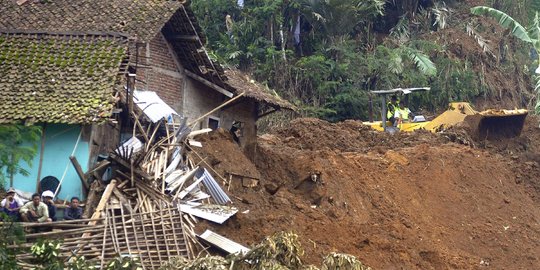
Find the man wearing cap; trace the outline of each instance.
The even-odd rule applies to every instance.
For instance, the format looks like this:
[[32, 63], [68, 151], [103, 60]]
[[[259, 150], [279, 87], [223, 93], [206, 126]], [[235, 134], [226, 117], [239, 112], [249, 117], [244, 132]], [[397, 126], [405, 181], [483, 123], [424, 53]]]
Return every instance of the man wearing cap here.
[[32, 201], [27, 203], [20, 209], [21, 219], [25, 222], [49, 222], [53, 221], [49, 218], [48, 208], [46, 204], [41, 201], [40, 194], [36, 193], [32, 195]]
[[19, 211], [21, 207], [22, 207], [24, 203], [23, 202], [17, 195], [14, 188], [11, 187], [7, 192], [7, 196], [0, 203], [0, 207], [3, 208], [4, 212], [14, 221], [18, 221], [19, 219]]
[[47, 205], [48, 209], [49, 217], [52, 221], [57, 221], [56, 214], [56, 207], [54, 204], [53, 200], [54, 194], [52, 191], [49, 190], [42, 192], [43, 202]]

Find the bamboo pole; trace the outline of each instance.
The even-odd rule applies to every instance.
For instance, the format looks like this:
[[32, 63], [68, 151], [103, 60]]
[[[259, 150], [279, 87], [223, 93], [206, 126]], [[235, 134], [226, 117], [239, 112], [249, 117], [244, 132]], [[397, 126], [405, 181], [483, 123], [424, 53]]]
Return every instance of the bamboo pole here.
[[102, 249], [100, 263], [100, 269], [104, 269], [103, 266], [104, 266], [105, 252], [105, 246], [107, 238], [107, 233], [108, 219], [106, 219], [105, 222], [105, 224], [103, 232]]
[[[150, 256], [150, 250], [148, 249], [146, 249], [148, 256], [149, 254], [148, 258], [150, 259], [151, 267], [153, 269], [155, 269], [154, 262], [152, 259], [152, 256]], [[149, 243], [147, 242], [149, 241], [147, 236], [147, 232], [144, 226], [142, 228], [145, 241], [145, 243]], [[141, 220], [141, 224], [143, 219], [143, 218], [140, 212], [139, 215], [139, 220]]]
[[[40, 188], [39, 189], [40, 185], [41, 175], [43, 164], [44, 153], [46, 141], [46, 123], [44, 123], [42, 129], [41, 139], [40, 152], [40, 156], [38, 166], [37, 178], [36, 183], [36, 192], [38, 192]], [[11, 173], [11, 177], [10, 186], [13, 186], [13, 176]]]
[[[113, 179], [107, 186], [93, 214], [91, 219], [96, 219], [100, 217], [101, 215], [101, 210], [102, 212], [104, 208], [105, 210], [106, 205], [108, 202], [110, 197], [113, 192], [113, 190], [115, 187], [117, 180]], [[91, 224], [96, 224], [95, 220], [88, 223]]]
[[[156, 232], [154, 220], [152, 212], [150, 212], [150, 214], [152, 225], [152, 230], [153, 232], [156, 245], [156, 247], [159, 247], [159, 243], [158, 238]], [[162, 260], [161, 254], [159, 253], [158, 252], [159, 261], [161, 262]]]
[[[171, 208], [167, 208], [168, 212], [171, 226], [172, 226], [173, 232], [173, 237], [176, 249], [178, 250], [180, 249], [178, 245], [178, 240], [176, 235], [177, 235], [175, 228], [175, 223], [173, 221], [172, 217], [172, 213], [170, 209]], [[182, 254], [178, 254], [179, 256]]]
[[84, 173], [80, 164], [75, 156], [70, 156], [69, 158], [73, 166], [74, 166], [75, 170], [79, 177], [83, 186], [83, 191], [85, 195], [88, 194], [90, 187], [87, 181], [86, 176]]
[[[129, 254], [131, 254], [131, 249], [127, 232], [126, 226], [122, 226], [123, 228], [124, 233], [128, 250]], [[121, 215], [122, 224], [126, 224], [124, 217], [124, 214], [123, 207], [120, 207]]]
[[242, 93], [234, 97], [220, 105], [212, 110], [201, 116], [195, 120], [189, 123], [188, 122], [188, 126], [192, 127], [193, 125], [197, 123], [204, 118], [218, 110], [227, 105], [233, 102], [241, 97], [246, 93], [244, 92], [242, 92]]
[[[168, 257], [169, 257], [173, 256], [169, 253], [169, 247], [168, 242], [167, 235], [164, 235], [164, 242], [167, 252]], [[162, 228], [162, 231], [165, 231], [165, 226], [163, 218], [163, 209], [160, 209], [161, 224], [160, 222], [160, 224]]]
[[[143, 251], [141, 247], [141, 245], [137, 236], [138, 234], [135, 229], [135, 219], [133, 216], [132, 211], [130, 214], [130, 220], [135, 233], [133, 235], [135, 238], [135, 243], [139, 252], [141, 252]], [[143, 261], [143, 257], [139, 254], [139, 258], [141, 262]], [[143, 269], [146, 269], [145, 265], [143, 263], [142, 265]], [[151, 255], [148, 253], [147, 251], [147, 255]], [[148, 249], [145, 250], [148, 251]]]
[[40, 237], [47, 236], [64, 235], [72, 233], [85, 233], [94, 231], [97, 228], [101, 228], [102, 225], [93, 225], [96, 227], [87, 228], [83, 228], [66, 230], [60, 231], [46, 232], [27, 234], [24, 236], [27, 238], [36, 238]]

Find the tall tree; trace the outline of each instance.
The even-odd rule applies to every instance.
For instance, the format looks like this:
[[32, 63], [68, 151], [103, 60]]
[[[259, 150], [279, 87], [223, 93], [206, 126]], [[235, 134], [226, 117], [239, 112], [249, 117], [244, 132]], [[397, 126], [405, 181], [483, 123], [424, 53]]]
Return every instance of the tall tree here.
[[37, 126], [26, 126], [14, 124], [8, 124], [6, 125], [0, 125], [0, 138], [3, 138], [0, 142], [0, 186], [4, 185], [7, 177], [19, 173], [23, 175], [28, 175], [28, 173], [19, 162], [24, 161], [31, 166], [32, 160], [37, 151], [37, 143], [40, 137], [41, 131], [41, 127]]

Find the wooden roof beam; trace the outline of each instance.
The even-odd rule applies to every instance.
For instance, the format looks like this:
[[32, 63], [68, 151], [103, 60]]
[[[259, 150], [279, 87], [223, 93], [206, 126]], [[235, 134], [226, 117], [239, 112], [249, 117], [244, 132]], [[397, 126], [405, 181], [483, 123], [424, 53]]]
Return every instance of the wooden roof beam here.
[[186, 69], [184, 69], [185, 74], [189, 77], [196, 80], [213, 89], [217, 91], [230, 98], [232, 98], [233, 94], [233, 93], [217, 85], [198, 75]]
[[171, 35], [170, 38], [176, 41], [180, 41], [195, 42], [200, 42], [200, 38], [196, 35]]

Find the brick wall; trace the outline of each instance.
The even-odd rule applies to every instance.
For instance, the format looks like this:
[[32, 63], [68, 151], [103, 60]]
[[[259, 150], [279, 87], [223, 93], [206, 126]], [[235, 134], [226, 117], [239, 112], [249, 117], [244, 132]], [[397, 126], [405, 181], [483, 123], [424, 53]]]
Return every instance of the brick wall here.
[[[229, 131], [234, 121], [244, 122], [243, 132], [243, 136], [239, 138], [241, 145], [248, 156], [252, 156], [255, 150], [257, 129], [256, 128], [256, 104], [252, 99], [242, 98], [232, 106], [228, 106], [221, 110], [217, 111], [209, 116], [217, 118], [220, 120], [219, 127]], [[194, 120], [215, 108], [228, 100], [224, 95], [206, 86], [201, 83], [187, 77], [184, 95], [183, 114], [187, 117], [189, 122]], [[197, 129], [208, 128], [208, 116], [197, 124], [194, 128]]]
[[175, 54], [168, 45], [167, 42], [160, 32], [146, 46], [140, 49], [139, 53], [147, 58], [147, 64], [151, 68], [139, 68], [137, 71], [137, 79], [145, 82], [136, 82], [137, 89], [154, 91], [170, 106], [177, 111], [181, 111], [182, 107], [183, 93], [185, 76], [181, 69], [180, 63], [175, 62]]
[[257, 135], [256, 116], [257, 118], [256, 103], [251, 99], [241, 98], [240, 101], [220, 112], [221, 127], [228, 130], [231, 128], [234, 121], [243, 122], [242, 135], [239, 139], [245, 154], [250, 158], [254, 157], [255, 153]]
[[[228, 99], [222, 94], [197, 81], [190, 78], [184, 74], [181, 64], [176, 62], [174, 53], [161, 33], [159, 33], [154, 39], [139, 50], [139, 54], [146, 57], [146, 63], [151, 68], [139, 68], [137, 71], [137, 79], [146, 83], [136, 82], [137, 89], [155, 91], [168, 104], [174, 109], [188, 118], [188, 122], [192, 121], [223, 103]], [[240, 102], [223, 110], [215, 112], [211, 116], [220, 119], [220, 127], [229, 130], [234, 121], [240, 121], [244, 123], [243, 135], [240, 139], [241, 143], [245, 150], [253, 152], [249, 150], [254, 147], [256, 140], [256, 105], [252, 100], [242, 98]], [[196, 129], [208, 127], [208, 117], [207, 117], [194, 127]], [[144, 64], [145, 59], [141, 58]]]
[[[188, 122], [192, 121], [203, 115], [223, 103], [227, 99], [224, 95], [210, 88], [199, 82], [188, 77], [186, 81], [186, 85], [184, 93], [183, 108], [182, 113], [188, 118]], [[207, 119], [206, 121], [201, 121], [202, 125], [197, 125], [196, 128], [206, 128]], [[219, 110], [211, 116], [219, 117]]]

